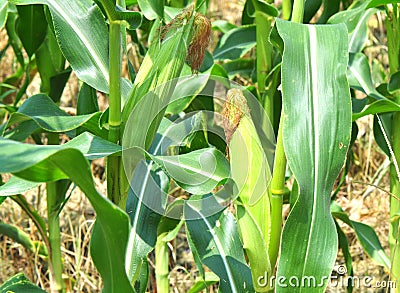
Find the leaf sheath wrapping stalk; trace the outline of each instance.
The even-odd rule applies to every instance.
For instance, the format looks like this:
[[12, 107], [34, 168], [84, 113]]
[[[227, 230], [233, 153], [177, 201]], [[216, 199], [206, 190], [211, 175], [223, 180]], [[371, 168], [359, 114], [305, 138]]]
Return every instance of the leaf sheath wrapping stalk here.
[[[338, 241], [334, 222], [330, 212], [330, 194], [335, 180], [344, 163], [350, 139], [351, 125], [351, 107], [349, 87], [346, 77], [346, 69], [348, 61], [348, 48], [347, 31], [345, 25], [304, 25], [287, 22], [277, 19], [277, 29], [284, 43], [282, 67], [282, 87], [284, 115], [283, 130], [284, 145], [288, 163], [299, 184], [300, 194], [289, 215], [283, 231], [281, 249], [281, 255], [276, 278], [282, 277], [286, 278], [286, 283], [277, 285], [276, 292], [323, 292], [328, 282], [336, 258]], [[293, 278], [296, 289], [287, 281]]]
[[271, 206], [268, 191], [268, 187], [271, 177], [267, 159], [256, 130], [250, 115], [250, 110], [247, 104], [247, 101], [241, 90], [236, 89], [232, 89], [228, 91], [223, 114], [225, 118], [224, 123], [225, 134], [229, 148], [229, 154], [231, 166], [231, 175], [238, 187], [238, 197], [241, 203], [237, 205], [237, 214], [240, 232], [244, 246], [252, 268], [253, 284], [258, 292], [265, 292], [269, 290], [268, 286], [259, 286], [257, 282], [258, 277], [267, 275], [271, 277], [271, 267], [268, 255], [268, 247], [270, 239], [271, 227]]

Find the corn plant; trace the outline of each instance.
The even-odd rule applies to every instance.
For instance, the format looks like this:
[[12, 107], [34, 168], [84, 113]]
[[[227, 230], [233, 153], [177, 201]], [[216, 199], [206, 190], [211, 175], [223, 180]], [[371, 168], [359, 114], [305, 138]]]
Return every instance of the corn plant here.
[[[0, 204], [8, 198], [16, 202], [36, 224], [42, 241], [37, 243], [11, 224], [0, 222], [0, 231], [48, 260], [52, 292], [66, 292], [60, 238], [60, 213], [68, 200], [67, 192], [72, 183], [80, 188], [90, 201], [96, 213], [96, 221], [91, 237], [90, 251], [92, 259], [102, 278], [104, 292], [147, 292], [151, 272], [147, 258], [154, 250], [156, 292], [170, 292], [168, 243], [184, 228], [199, 275], [189, 292], [201, 292], [214, 284], [222, 292], [324, 292], [328, 285], [339, 247], [343, 253], [348, 276], [354, 274], [348, 241], [338, 221], [343, 222], [353, 229], [365, 252], [397, 282], [400, 274], [399, 237], [399, 132], [400, 9], [398, 1], [371, 0], [365, 1], [283, 1], [279, 7], [271, 1], [247, 0], [243, 8], [241, 27], [221, 21], [212, 23], [206, 16], [208, 1], [131, 1], [91, 0], [73, 1], [41, 0], [0, 0], [0, 27], [5, 26], [20, 70], [3, 81], [0, 94], [3, 123], [0, 127], [0, 172], [13, 174], [0, 188]], [[390, 256], [386, 255], [374, 230], [364, 223], [352, 221], [334, 199], [349, 169], [352, 146], [357, 135], [356, 120], [369, 114], [376, 115], [375, 140], [392, 160], [390, 173], [391, 191]], [[367, 21], [375, 13], [385, 13], [388, 42], [389, 70], [387, 83], [375, 88], [364, 49], [367, 37]], [[81, 82], [75, 116], [68, 115], [59, 106], [62, 91], [72, 70]], [[42, 182], [46, 182], [47, 223], [21, 194], [38, 186]], [[90, 169], [91, 160], [107, 157], [107, 196], [100, 194], [96, 189]], [[122, 76], [123, 57], [126, 53], [127, 33], [138, 48], [140, 65], [136, 73], [128, 60], [129, 80]], [[1, 292], [24, 290], [43, 292], [22, 275], [17, 275], [0, 286]], [[41, 93], [25, 98], [25, 92], [36, 69], [41, 77]], [[212, 53], [207, 52], [212, 28], [223, 34]], [[100, 113], [96, 95], [97, 90], [108, 95], [109, 108]], [[253, 84], [245, 87], [230, 80], [238, 74], [249, 79]], [[354, 99], [356, 89], [368, 96], [363, 100]], [[283, 207], [287, 204], [291, 210], [283, 222]], [[60, 133], [68, 137], [67, 142], [60, 145]], [[352, 283], [346, 289], [352, 291]]]

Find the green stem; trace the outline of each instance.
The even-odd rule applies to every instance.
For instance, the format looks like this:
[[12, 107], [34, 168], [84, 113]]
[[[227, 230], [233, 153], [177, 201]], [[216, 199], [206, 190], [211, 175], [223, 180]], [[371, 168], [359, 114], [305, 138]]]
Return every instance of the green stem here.
[[273, 50], [272, 46], [268, 41], [267, 37], [270, 33], [272, 26], [271, 26], [273, 18], [257, 10], [255, 14], [257, 49], [256, 53], [257, 57], [256, 59], [257, 65], [257, 82], [259, 95], [264, 104], [264, 108], [268, 116], [270, 121], [274, 121], [273, 111], [274, 107], [274, 93], [270, 91], [266, 91], [266, 83], [268, 74], [271, 70], [272, 64], [272, 56]]
[[47, 235], [45, 222], [44, 221], [34, 209], [25, 199], [22, 195], [16, 195], [11, 197], [12, 200], [17, 203], [20, 207], [29, 217], [33, 222], [37, 229], [48, 251], [52, 250], [51, 249], [49, 240]]
[[[59, 218], [60, 208], [63, 201], [64, 195], [58, 194], [57, 182], [48, 182], [46, 185], [48, 226], [49, 252], [48, 250], [49, 257], [50, 275], [51, 289], [50, 287], [51, 292], [65, 292], [66, 290], [65, 284], [62, 278], [63, 268], [61, 249], [61, 239]], [[57, 133], [49, 133], [47, 136], [49, 145], [55, 145], [59, 144], [59, 137]]]
[[289, 20], [291, 12], [292, 6], [292, 0], [283, 0], [282, 5], [282, 18], [285, 20]]
[[164, 234], [159, 235], [156, 243], [155, 252], [156, 265], [155, 270], [157, 288], [157, 292], [169, 292], [169, 256], [168, 243], [163, 240], [167, 233], [162, 233]]
[[61, 240], [59, 220], [59, 215], [60, 201], [58, 197], [57, 190], [57, 182], [49, 182], [46, 184], [47, 198], [48, 228], [48, 237], [50, 246], [49, 255], [49, 261], [51, 276], [51, 292], [65, 292], [66, 288], [62, 278], [63, 268], [61, 249]]
[[[110, 61], [109, 65], [110, 69], [109, 84], [110, 82], [109, 105], [109, 141], [116, 143], [120, 143], [121, 113], [121, 87], [120, 82], [122, 66], [121, 35], [121, 27], [120, 23], [110, 22], [110, 43], [109, 47]], [[108, 158], [107, 167], [107, 189], [108, 197], [110, 200], [118, 205], [121, 203], [122, 196], [120, 190], [119, 177], [120, 174], [121, 156], [112, 156]]]
[[111, 142], [118, 143], [120, 138], [121, 114], [121, 87], [120, 83], [122, 62], [121, 57], [121, 28], [120, 24], [116, 23], [111, 23], [110, 26], [110, 72], [109, 81], [110, 85], [109, 102], [109, 139]]
[[[386, 8], [387, 14], [386, 25], [387, 29], [388, 49], [390, 76], [400, 70], [400, 5], [393, 4], [393, 9], [391, 12], [387, 6]], [[398, 197], [400, 196], [400, 183], [396, 168], [394, 163], [400, 164], [400, 128], [398, 127], [400, 124], [400, 113], [396, 112], [393, 115], [391, 140], [393, 152], [396, 162], [393, 162], [390, 169], [390, 188], [392, 194]], [[398, 285], [400, 280], [400, 242], [399, 238], [400, 220], [390, 222], [389, 233], [389, 240], [392, 262], [391, 277]], [[392, 217], [400, 212], [400, 203], [396, 198], [392, 197], [390, 201], [390, 216]], [[400, 91], [393, 93], [394, 99], [397, 104], [400, 104]], [[397, 285], [396, 292], [400, 292], [400, 286]]]
[[[279, 126], [274, 164], [273, 175], [271, 183], [271, 212], [272, 216], [271, 231], [271, 235], [269, 248], [269, 253], [271, 265], [271, 269], [275, 267], [279, 251], [282, 228], [282, 209], [285, 180], [286, 164], [287, 163], [283, 143], [283, 126], [284, 114], [282, 110]], [[304, 0], [295, 0], [294, 3], [292, 16], [292, 21], [295, 22], [301, 23], [303, 19], [304, 9]]]
[[281, 234], [282, 228], [282, 212], [283, 198], [285, 182], [286, 162], [286, 158], [284, 150], [283, 141], [283, 114], [282, 112], [280, 126], [278, 132], [277, 143], [274, 163], [273, 174], [270, 191], [271, 193], [271, 235], [269, 247], [269, 253], [271, 266], [272, 270], [275, 267], [279, 251]]
[[257, 76], [258, 90], [261, 97], [265, 91], [265, 87], [266, 79], [268, 74], [271, 69], [272, 63], [272, 45], [268, 42], [268, 38], [265, 36], [268, 36], [271, 30], [272, 18], [261, 12], [256, 11], [255, 16], [256, 29], [257, 51]]
[[[285, 151], [283, 145], [283, 120], [284, 114], [282, 110], [279, 126], [278, 135], [275, 153], [275, 157], [273, 173], [271, 184], [271, 214], [272, 218], [270, 243], [268, 249], [271, 265], [271, 269], [275, 267], [278, 256], [282, 231], [282, 212], [283, 196], [285, 184], [286, 160]], [[295, 0], [294, 3], [292, 16], [292, 21], [301, 23], [303, 21], [304, 5], [305, 0]]]
[[[399, 230], [400, 220], [390, 222], [389, 233], [389, 241], [391, 253], [392, 265], [391, 274], [394, 281], [399, 285], [400, 277], [400, 237]], [[392, 126], [392, 146], [394, 155], [398, 164], [400, 163], [400, 127], [399, 129], [400, 121], [400, 113], [395, 113], [393, 117]], [[391, 193], [398, 198], [400, 197], [400, 184], [397, 172], [393, 162], [390, 169], [390, 183]], [[390, 202], [390, 218], [395, 217], [396, 214], [400, 212], [400, 203], [397, 198], [391, 197]], [[396, 292], [400, 292], [400, 290], [397, 286]], [[400, 103], [400, 99], [398, 99], [398, 103]]]
[[304, 10], [304, 6], [305, 0], [294, 0], [292, 16], [292, 22], [301, 23], [303, 22]]

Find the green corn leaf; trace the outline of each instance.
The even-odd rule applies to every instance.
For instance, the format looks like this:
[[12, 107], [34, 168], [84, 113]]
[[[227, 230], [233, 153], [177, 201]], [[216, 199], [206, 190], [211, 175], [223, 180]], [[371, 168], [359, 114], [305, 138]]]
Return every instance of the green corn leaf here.
[[32, 56], [43, 42], [45, 38], [48, 25], [45, 17], [43, 5], [29, 5], [25, 6], [17, 6], [19, 18], [16, 29], [18, 34], [25, 49], [29, 57], [33, 57]]
[[398, 3], [400, 3], [400, 1], [392, 0], [371, 0], [368, 5], [367, 8], [377, 7], [379, 6], [391, 4]]
[[364, 54], [360, 53], [355, 54], [350, 54], [348, 68], [348, 72], [347, 74], [349, 83], [352, 88], [359, 90], [363, 92], [374, 99], [378, 100], [381, 99], [387, 99], [377, 91], [374, 86], [372, 80], [371, 73], [367, 58]]
[[5, 197], [19, 194], [30, 190], [40, 185], [40, 183], [26, 180], [13, 176], [6, 182], [6, 183], [0, 186], [0, 197]]
[[349, 53], [356, 53], [361, 52], [367, 40], [368, 36], [368, 29], [367, 22], [372, 15], [378, 11], [375, 9], [367, 9], [368, 1], [363, 2], [357, 1], [350, 7], [346, 10], [338, 13], [332, 16], [327, 22], [333, 24], [345, 23], [347, 27], [349, 35]]
[[185, 110], [193, 101], [199, 94], [213, 96], [208, 89], [210, 88], [215, 89], [211, 86], [213, 81], [215, 81], [216, 77], [220, 76], [227, 79], [228, 77], [225, 71], [221, 66], [217, 64], [213, 64], [211, 68], [204, 73], [200, 75], [194, 76], [191, 78], [178, 80], [176, 87], [171, 97], [171, 101], [168, 105], [166, 110], [166, 114], [178, 114]]
[[[66, 113], [62, 110], [47, 96], [43, 94], [38, 94], [31, 97], [24, 102], [17, 112], [12, 113], [9, 119], [3, 127], [3, 132], [0, 133], [7, 137], [7, 135], [4, 135], [4, 131], [9, 127], [16, 124], [25, 123], [23, 127], [18, 127], [18, 135], [24, 139], [25, 138], [35, 131], [39, 129], [50, 132], [65, 132], [76, 129], [81, 126], [85, 126], [85, 128], [102, 137], [107, 137], [107, 131], [98, 127], [98, 121], [100, 117], [100, 112], [85, 115], [71, 116]], [[13, 129], [9, 136], [13, 136], [17, 129]], [[29, 127], [25, 126], [28, 124], [30, 125]]]
[[169, 276], [169, 250], [168, 243], [177, 237], [177, 235], [181, 228], [184, 222], [183, 220], [174, 219], [167, 216], [162, 218], [160, 223], [158, 227], [158, 235], [156, 244], [155, 249], [156, 266], [155, 270], [155, 274], [157, 285], [157, 291], [162, 292], [168, 292], [170, 287]]
[[131, 223], [131, 227], [125, 263], [129, 279], [132, 283], [136, 282], [140, 276], [144, 266], [147, 266], [146, 260], [148, 254], [155, 248], [157, 237], [157, 228], [165, 209], [165, 199], [164, 194], [168, 191], [169, 183], [168, 177], [161, 171], [157, 170], [152, 162], [148, 163], [142, 160], [137, 166], [132, 177], [126, 205], [126, 210], [130, 218]]
[[238, 59], [244, 55], [256, 45], [256, 29], [255, 25], [247, 25], [237, 28], [233, 29], [226, 33], [220, 40], [213, 54], [213, 58], [216, 60], [223, 60], [227, 59], [232, 60]]
[[0, 28], [1, 30], [4, 26], [7, 20], [8, 12], [8, 0], [0, 0]]
[[150, 20], [153, 20], [157, 18], [162, 19], [164, 18], [164, 1], [162, 0], [139, 0], [137, 1], [141, 10], [146, 18]]
[[109, 89], [108, 83], [109, 73], [109, 65], [108, 46], [109, 40], [107, 27], [103, 16], [99, 8], [93, 5], [92, 0], [70, 1], [42, 0], [11, 0], [10, 2], [17, 5], [38, 4], [46, 4], [49, 8], [53, 19], [56, 36], [62, 52], [76, 73], [78, 78], [100, 91], [107, 93]]
[[[54, 102], [59, 103], [62, 94], [69, 77], [72, 70], [69, 66], [66, 70], [65, 67], [65, 59], [58, 45], [57, 40], [54, 33], [49, 29], [43, 43], [35, 53], [36, 61], [41, 80], [41, 92], [50, 96]], [[17, 6], [21, 8], [26, 6]]]
[[174, 179], [177, 184], [187, 191], [193, 194], [206, 194], [213, 191], [213, 189], [222, 184], [229, 178], [230, 172], [229, 164], [224, 154], [214, 148], [209, 148], [205, 149], [197, 150], [186, 154], [174, 156], [150, 156], [152, 160], [158, 164], [164, 171], [167, 174]]
[[318, 22], [316, 23], [322, 24], [326, 23], [329, 18], [333, 15], [338, 12], [340, 8], [341, 0], [324, 0], [323, 2], [323, 6], [324, 8], [322, 13], [318, 19]]
[[228, 22], [224, 20], [217, 20], [212, 22], [212, 29], [217, 30], [225, 34], [226, 33], [233, 29], [237, 28], [237, 26]]
[[[17, 34], [16, 29], [16, 24], [18, 17], [18, 16], [15, 10], [14, 12], [12, 12], [8, 13], [7, 17], [7, 21], [5, 26], [10, 40], [10, 44], [13, 49], [16, 58], [18, 62], [21, 66], [21, 68], [17, 73], [10, 77], [5, 80], [4, 83], [7, 84], [13, 85], [24, 74], [25, 62], [22, 50], [23, 48], [22, 44]], [[8, 7], [12, 6], [9, 3]]]
[[360, 112], [354, 113], [353, 116], [353, 121], [354, 121], [364, 116], [372, 114], [379, 114], [391, 112], [396, 112], [400, 111], [400, 105], [390, 100], [384, 99], [386, 100], [378, 100], [368, 105]]
[[[379, 114], [374, 116], [373, 127], [374, 137], [376, 142], [383, 152], [389, 157], [391, 157], [391, 155], [389, 147], [387, 142], [387, 138], [392, 137], [392, 127], [393, 113], [387, 113], [383, 114]], [[379, 121], [378, 119], [379, 116]], [[380, 119], [380, 124], [379, 122]]]
[[203, 290], [207, 288], [207, 287], [217, 283], [220, 280], [218, 276], [211, 272], [206, 272], [205, 275], [204, 279], [198, 278], [195, 282], [193, 286], [191, 287], [187, 293], [199, 293], [204, 292]]
[[354, 229], [357, 237], [364, 250], [376, 263], [385, 267], [390, 270], [391, 263], [390, 259], [386, 254], [380, 243], [379, 239], [372, 227], [362, 223], [350, 220], [348, 216], [336, 202], [332, 202], [330, 207], [332, 215], [336, 218], [341, 220]]
[[322, 4], [322, 0], [306, 0], [304, 6], [304, 13], [303, 22], [305, 23], [309, 23], [309, 22], [317, 12], [320, 8]]
[[[349, 277], [351, 277], [355, 274], [353, 274], [352, 257], [350, 252], [350, 248], [347, 237], [338, 224], [336, 220], [335, 221], [336, 228], [338, 234], [339, 246], [341, 249], [345, 260], [346, 272]], [[348, 282], [347, 286], [348, 290], [346, 290], [350, 293], [352, 292], [353, 286], [352, 282]]]
[[192, 206], [189, 200], [184, 207], [185, 218], [196, 219], [194, 220], [186, 220], [186, 228], [188, 236], [188, 240], [195, 249], [201, 263], [210, 269], [220, 278], [219, 289], [222, 292], [230, 292], [239, 293], [254, 292], [250, 270], [245, 261], [236, 221], [232, 214], [226, 211], [222, 211], [210, 216], [206, 216], [197, 206]]
[[224, 68], [228, 75], [230, 79], [234, 77], [234, 76], [238, 74], [244, 77], [251, 77], [253, 74], [255, 70], [255, 61], [254, 59], [244, 58], [240, 58], [240, 59], [229, 61], [221, 65]]
[[43, 243], [39, 242], [35, 242], [30, 239], [29, 235], [17, 227], [12, 225], [0, 222], [0, 234], [7, 236], [16, 242], [20, 244], [30, 251], [35, 254], [37, 253], [43, 257], [45, 257], [48, 255], [47, 250]]
[[[336, 258], [338, 241], [334, 221], [329, 211], [330, 197], [334, 182], [344, 164], [350, 141], [351, 125], [351, 104], [349, 88], [346, 77], [346, 70], [348, 59], [347, 31], [345, 25], [305, 25], [288, 22], [277, 19], [277, 29], [284, 43], [284, 50], [281, 70], [282, 74], [283, 113], [283, 140], [288, 163], [299, 185], [300, 194], [290, 213], [283, 230], [281, 245], [281, 254], [276, 277], [294, 276], [299, 281], [295, 289], [286, 282], [287, 287], [280, 286], [276, 288], [277, 292], [322, 292], [328, 281]], [[302, 281], [302, 277], [313, 276], [318, 284], [324, 281], [324, 286], [318, 287]]]
[[31, 282], [23, 273], [19, 273], [6, 281], [0, 286], [0, 293], [8, 293], [12, 292], [27, 293], [43, 293], [47, 292], [38, 287]]
[[[132, 227], [130, 233], [126, 259], [126, 269], [131, 282], [143, 281], [138, 280], [147, 266], [147, 256], [154, 248], [156, 243], [158, 226], [166, 207], [166, 196], [169, 186], [169, 179], [161, 169], [153, 161], [147, 162], [143, 160], [136, 164], [137, 165], [131, 176], [131, 182], [126, 205], [126, 210], [130, 218]], [[169, 146], [177, 140], [180, 141], [180, 136], [186, 130], [192, 131], [191, 127], [195, 126], [190, 119], [175, 124], [164, 118], [161, 123], [160, 127], [151, 147], [149, 151], [153, 156], [165, 154]], [[123, 154], [123, 159], [127, 158], [127, 154]]]
[[247, 7], [246, 12], [249, 17], [254, 18], [256, 12], [260, 12], [267, 16], [277, 17], [279, 13], [277, 8], [273, 5], [265, 1], [259, 0], [252, 0], [247, 3]]
[[62, 146], [40, 146], [20, 143], [0, 138], [0, 156], [4, 158], [3, 162], [0, 166], [0, 173], [10, 173], [27, 180], [42, 182], [47, 182], [70, 178], [83, 191], [88, 198], [96, 212], [97, 216], [96, 223], [92, 234], [91, 245], [91, 255], [94, 262], [103, 279], [104, 285], [104, 292], [133, 292], [133, 289], [127, 277], [124, 264], [126, 247], [128, 241], [129, 223], [129, 219], [125, 212], [121, 210], [107, 199], [96, 191], [88, 162], [84, 157], [80, 151], [72, 148], [66, 148]]
[[399, 91], [400, 89], [400, 71], [397, 71], [397, 72], [393, 74], [390, 76], [390, 80], [388, 84], [387, 88], [390, 93], [394, 93], [395, 91]]
[[[268, 276], [272, 276], [271, 265], [269, 260], [268, 249], [264, 236], [260, 227], [246, 207], [239, 204], [236, 208], [236, 216], [238, 223], [244, 250], [245, 250], [250, 264], [254, 289], [255, 287], [256, 292], [266, 292], [270, 291]], [[263, 280], [266, 276], [268, 280]]]
[[[73, 139], [65, 144], [61, 145], [60, 148], [74, 148], [80, 151], [87, 159], [91, 160], [121, 153], [121, 146], [112, 143], [99, 137], [98, 137], [86, 132]], [[35, 188], [40, 185], [40, 182], [34, 182], [26, 180], [13, 176], [4, 184], [0, 186], [0, 196], [10, 196], [22, 193]]]

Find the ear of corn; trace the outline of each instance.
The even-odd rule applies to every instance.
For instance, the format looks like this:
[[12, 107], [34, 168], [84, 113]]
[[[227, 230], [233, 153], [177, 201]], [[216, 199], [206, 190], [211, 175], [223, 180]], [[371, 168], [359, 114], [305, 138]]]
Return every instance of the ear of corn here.
[[[135, 79], [132, 91], [122, 111], [122, 118], [121, 133], [124, 132], [125, 126], [135, 107], [139, 105], [135, 110], [141, 113], [129, 121], [134, 125], [138, 125], [134, 134], [131, 133], [123, 137], [124, 145], [129, 147], [138, 146], [148, 149], [157, 131], [159, 125], [165, 113], [165, 108], [167, 105], [186, 61], [190, 59], [197, 66], [202, 63], [204, 56], [204, 52], [193, 57], [188, 57], [191, 53], [190, 48], [193, 41], [199, 39], [208, 40], [210, 35], [210, 29], [211, 25], [208, 19], [193, 10], [193, 6], [186, 9], [168, 24], [163, 27], [161, 25], [161, 21], [156, 22], [152, 29], [149, 49], [140, 67], [140, 69]], [[125, 197], [127, 194], [129, 180], [125, 180], [121, 189]], [[124, 176], [125, 172], [121, 164], [120, 176]], [[146, 95], [146, 102], [139, 104]], [[133, 163], [132, 170], [134, 169], [136, 163]]]
[[[270, 199], [267, 187], [271, 177], [270, 171], [264, 151], [256, 129], [250, 116], [250, 111], [245, 97], [241, 91], [237, 89], [232, 89], [227, 92], [227, 97], [223, 112], [225, 118], [224, 123], [224, 127], [227, 141], [229, 148], [229, 155], [231, 167], [231, 175], [238, 187], [238, 210], [241, 211], [242, 216], [238, 215], [238, 220], [244, 246], [246, 250], [251, 264], [258, 263], [264, 265], [252, 267], [254, 287], [258, 288], [258, 292], [263, 292], [269, 288], [261, 288], [257, 283], [257, 276], [264, 276], [266, 271], [270, 277], [271, 268], [268, 256], [268, 250], [271, 226], [271, 214]], [[249, 234], [247, 230], [249, 226], [249, 222], [253, 222], [257, 227], [258, 233]], [[262, 255], [268, 259], [263, 260], [258, 259]], [[259, 238], [263, 238], [261, 242]]]
[[[211, 29], [211, 23], [205, 16], [193, 11], [193, 6], [186, 9], [168, 24], [161, 28], [160, 23], [153, 29], [154, 37], [134, 82], [134, 88], [130, 97], [123, 111], [122, 121], [126, 122], [130, 114], [135, 106], [148, 92], [153, 91], [162, 99], [169, 99], [171, 91], [175, 84], [172, 82], [163, 86], [163, 84], [180, 76], [183, 66], [186, 60], [190, 64], [193, 72], [197, 72], [204, 59], [205, 50], [208, 45]], [[163, 101], [164, 105], [168, 101]]]

